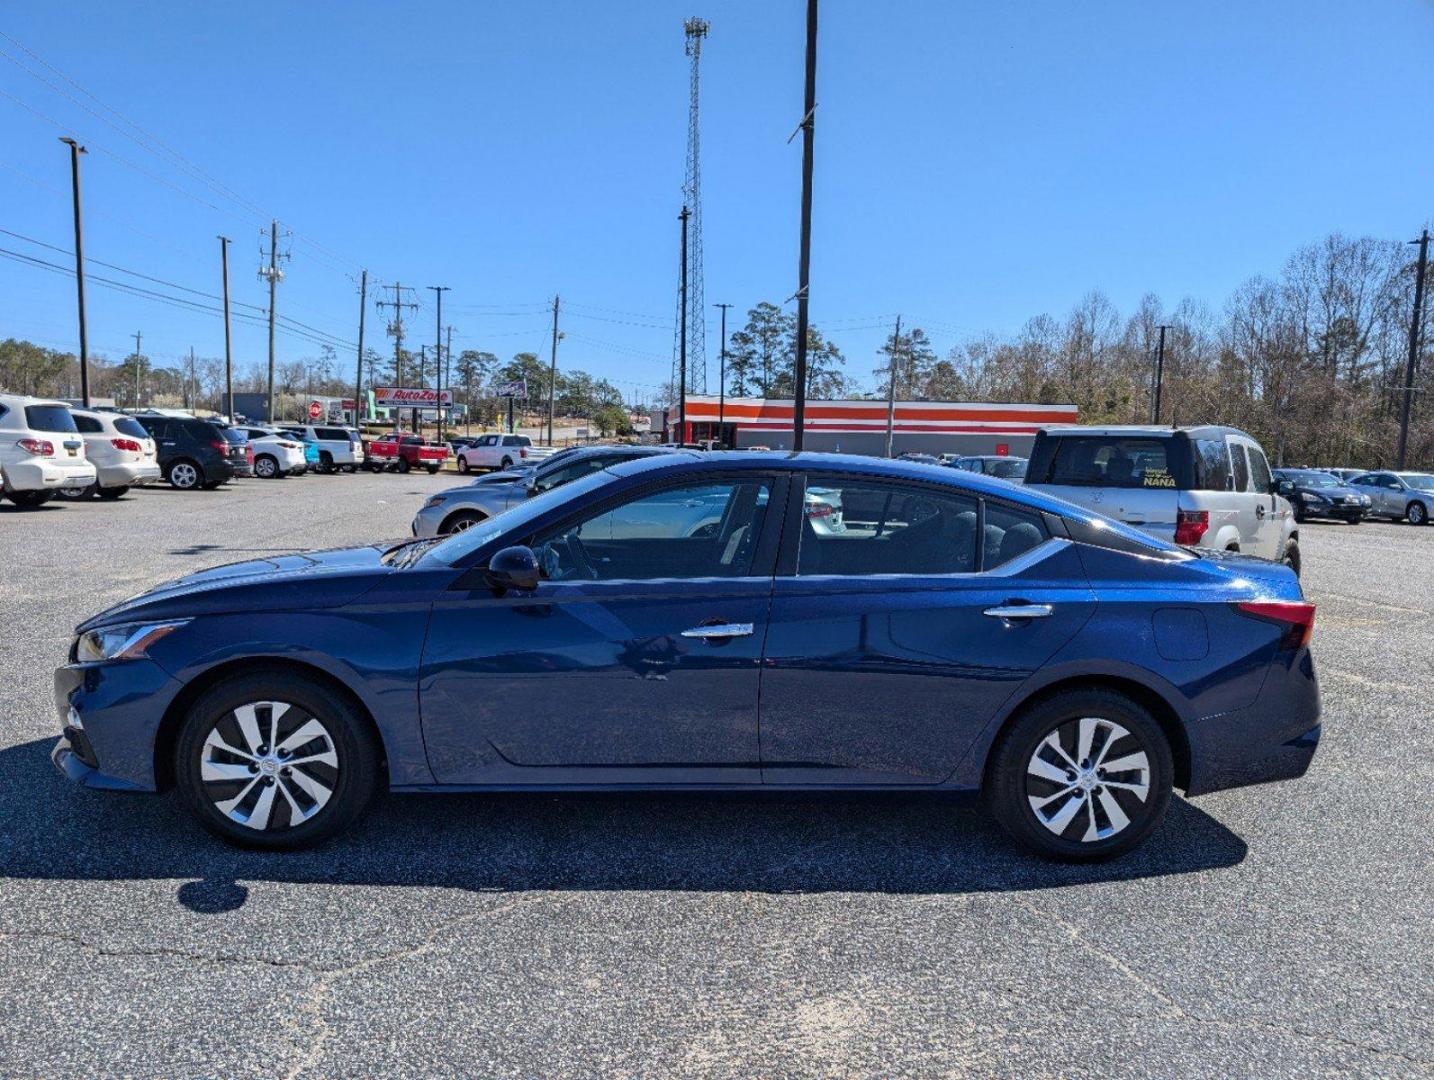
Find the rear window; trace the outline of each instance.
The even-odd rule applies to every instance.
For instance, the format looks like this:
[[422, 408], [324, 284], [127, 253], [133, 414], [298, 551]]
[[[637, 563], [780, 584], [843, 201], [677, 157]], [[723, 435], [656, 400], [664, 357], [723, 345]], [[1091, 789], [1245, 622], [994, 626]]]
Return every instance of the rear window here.
[[1176, 444], [1172, 439], [1135, 436], [1090, 435], [1086, 436], [1061, 436], [1054, 440], [1058, 444], [1045, 467], [1038, 474], [1033, 471], [1027, 479], [1035, 482], [1061, 485], [1153, 489], [1173, 489], [1183, 486], [1179, 482], [1182, 470], [1174, 452]]
[[74, 433], [78, 431], [73, 417], [68, 408], [62, 405], [30, 405], [25, 407], [25, 412], [27, 427], [37, 431], [67, 433]]
[[128, 417], [119, 417], [114, 422], [114, 428], [118, 433], [136, 438], [148, 438], [148, 431], [137, 421]]

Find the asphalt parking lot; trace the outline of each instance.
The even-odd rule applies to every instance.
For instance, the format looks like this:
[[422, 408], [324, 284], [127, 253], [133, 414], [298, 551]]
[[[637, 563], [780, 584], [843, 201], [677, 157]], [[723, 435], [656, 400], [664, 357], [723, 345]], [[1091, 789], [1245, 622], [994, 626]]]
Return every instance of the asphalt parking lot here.
[[216, 492], [139, 491], [119, 502], [0, 510], [0, 610], [5, 611], [0, 704], [0, 1075], [9, 1076], [643, 1076], [1377, 1077], [1434, 1075], [1434, 760], [1429, 702], [1434, 661], [1434, 529], [1388, 524], [1302, 526], [1306, 592], [1319, 603], [1315, 653], [1325, 704], [1325, 742], [1304, 780], [1173, 802], [1167, 823], [1140, 852], [1101, 867], [1071, 868], [1026, 858], [978, 813], [914, 797], [464, 796], [386, 798], [355, 832], [315, 852], [278, 856], [239, 852], [212, 839], [166, 798], [98, 794], [70, 787], [47, 762], [57, 731], [49, 680], [78, 620], [109, 604], [180, 573], [261, 554], [403, 536], [423, 495], [458, 482], [453, 476], [362, 475], [238, 482]]

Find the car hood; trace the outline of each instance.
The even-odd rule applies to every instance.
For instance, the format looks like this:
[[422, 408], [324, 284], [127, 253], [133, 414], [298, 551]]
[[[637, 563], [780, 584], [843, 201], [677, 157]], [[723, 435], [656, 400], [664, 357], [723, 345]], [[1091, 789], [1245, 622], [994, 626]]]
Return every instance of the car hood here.
[[1335, 496], [1346, 498], [1365, 494], [1354, 487], [1342, 485], [1331, 487], [1313, 487], [1296, 483], [1296, 490], [1303, 494], [1317, 495], [1322, 497]]
[[392, 541], [368, 546], [279, 555], [217, 566], [161, 584], [92, 616], [77, 628], [78, 633], [98, 626], [136, 619], [162, 619], [256, 610], [273, 611], [299, 607], [307, 610], [339, 606], [360, 597], [393, 570], [383, 562], [383, 555], [402, 542]]

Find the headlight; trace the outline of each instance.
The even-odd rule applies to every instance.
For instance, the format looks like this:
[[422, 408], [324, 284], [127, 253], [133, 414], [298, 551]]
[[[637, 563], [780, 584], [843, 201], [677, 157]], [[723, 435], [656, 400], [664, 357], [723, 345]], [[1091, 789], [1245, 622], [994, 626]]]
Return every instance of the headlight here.
[[431, 497], [423, 504], [423, 508], [430, 508], [442, 505], [445, 500], [445, 496], [441, 495], [436, 495]]
[[188, 619], [175, 621], [116, 625], [88, 631], [78, 638], [75, 649], [76, 661], [83, 662], [138, 659], [147, 656], [147, 649], [160, 639], [187, 623]]
[[1328, 502], [1327, 498], [1317, 492], [1305, 492], [1304, 497], [1309, 500], [1320, 502]]

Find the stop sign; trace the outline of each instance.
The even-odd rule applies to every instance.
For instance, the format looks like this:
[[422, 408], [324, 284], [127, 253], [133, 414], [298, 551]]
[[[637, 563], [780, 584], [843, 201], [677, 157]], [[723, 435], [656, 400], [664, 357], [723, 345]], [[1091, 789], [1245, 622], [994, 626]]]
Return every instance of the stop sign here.
[[319, 419], [322, 413], [322, 408], [321, 403], [317, 401], [312, 401], [308, 408], [308, 414], [311, 419]]

